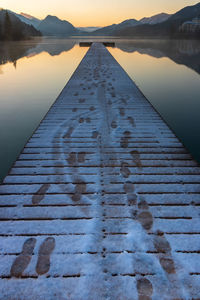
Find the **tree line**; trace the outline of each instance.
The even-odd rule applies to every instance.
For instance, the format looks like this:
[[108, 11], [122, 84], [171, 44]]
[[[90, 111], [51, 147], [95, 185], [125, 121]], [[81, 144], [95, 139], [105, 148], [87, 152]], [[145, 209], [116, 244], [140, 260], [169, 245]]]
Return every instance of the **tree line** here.
[[8, 11], [1, 11], [0, 14], [0, 40], [7, 41], [28, 39], [33, 36], [41, 36], [41, 33], [37, 30], [31, 25], [26, 24], [22, 22], [16, 17], [13, 15], [8, 13]]
[[5, 16], [1, 18], [0, 31], [0, 40], [7, 40], [5, 41], [14, 40], [20, 40], [24, 38], [24, 35], [21, 27], [19, 23], [13, 22], [12, 21], [8, 12], [6, 10], [5, 15]]

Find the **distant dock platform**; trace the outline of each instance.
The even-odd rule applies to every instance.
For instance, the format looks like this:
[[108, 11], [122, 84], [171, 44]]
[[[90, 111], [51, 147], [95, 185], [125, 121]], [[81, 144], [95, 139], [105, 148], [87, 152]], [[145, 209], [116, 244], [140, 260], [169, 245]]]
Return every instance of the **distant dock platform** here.
[[0, 188], [0, 300], [84, 300], [199, 299], [200, 295], [200, 168], [171, 130], [118, 63], [101, 43], [93, 43], [71, 78], [26, 145]]
[[[94, 42], [80, 42], [79, 45], [81, 47], [91, 47], [93, 43]], [[115, 42], [103, 42], [100, 44], [102, 44], [106, 47], [110, 47], [114, 48], [115, 46]]]

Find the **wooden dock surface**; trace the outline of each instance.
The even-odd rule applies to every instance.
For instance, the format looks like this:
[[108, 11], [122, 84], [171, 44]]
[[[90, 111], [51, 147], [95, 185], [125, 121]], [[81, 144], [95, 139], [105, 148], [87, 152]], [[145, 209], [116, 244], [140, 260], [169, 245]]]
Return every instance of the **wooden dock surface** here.
[[102, 44], [95, 43], [91, 47], [60, 95], [26, 145], [18, 159], [0, 187], [0, 300], [101, 300], [200, 299], [200, 168], [173, 133], [121, 67]]

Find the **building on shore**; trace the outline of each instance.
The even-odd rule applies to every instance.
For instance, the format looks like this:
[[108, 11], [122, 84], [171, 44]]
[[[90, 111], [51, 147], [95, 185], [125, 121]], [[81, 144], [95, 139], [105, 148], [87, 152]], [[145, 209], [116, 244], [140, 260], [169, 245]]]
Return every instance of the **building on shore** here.
[[180, 32], [193, 33], [195, 33], [200, 32], [200, 17], [197, 17], [195, 18], [191, 21], [184, 22], [180, 27], [180, 29], [179, 27]]

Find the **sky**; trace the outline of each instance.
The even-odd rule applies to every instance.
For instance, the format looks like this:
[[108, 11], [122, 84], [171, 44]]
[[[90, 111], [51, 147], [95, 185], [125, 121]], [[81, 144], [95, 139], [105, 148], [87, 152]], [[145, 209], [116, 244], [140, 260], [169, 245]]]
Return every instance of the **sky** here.
[[110, 25], [114, 23], [119, 23], [124, 20], [132, 18], [139, 19], [143, 17], [147, 17], [161, 12], [174, 13], [184, 7], [189, 5], [193, 5], [199, 2], [198, 0], [0, 0], [0, 7], [12, 10], [18, 13], [23, 12], [30, 14], [40, 19], [45, 18], [48, 14], [55, 15], [60, 18], [67, 20], [75, 26], [103, 26]]

